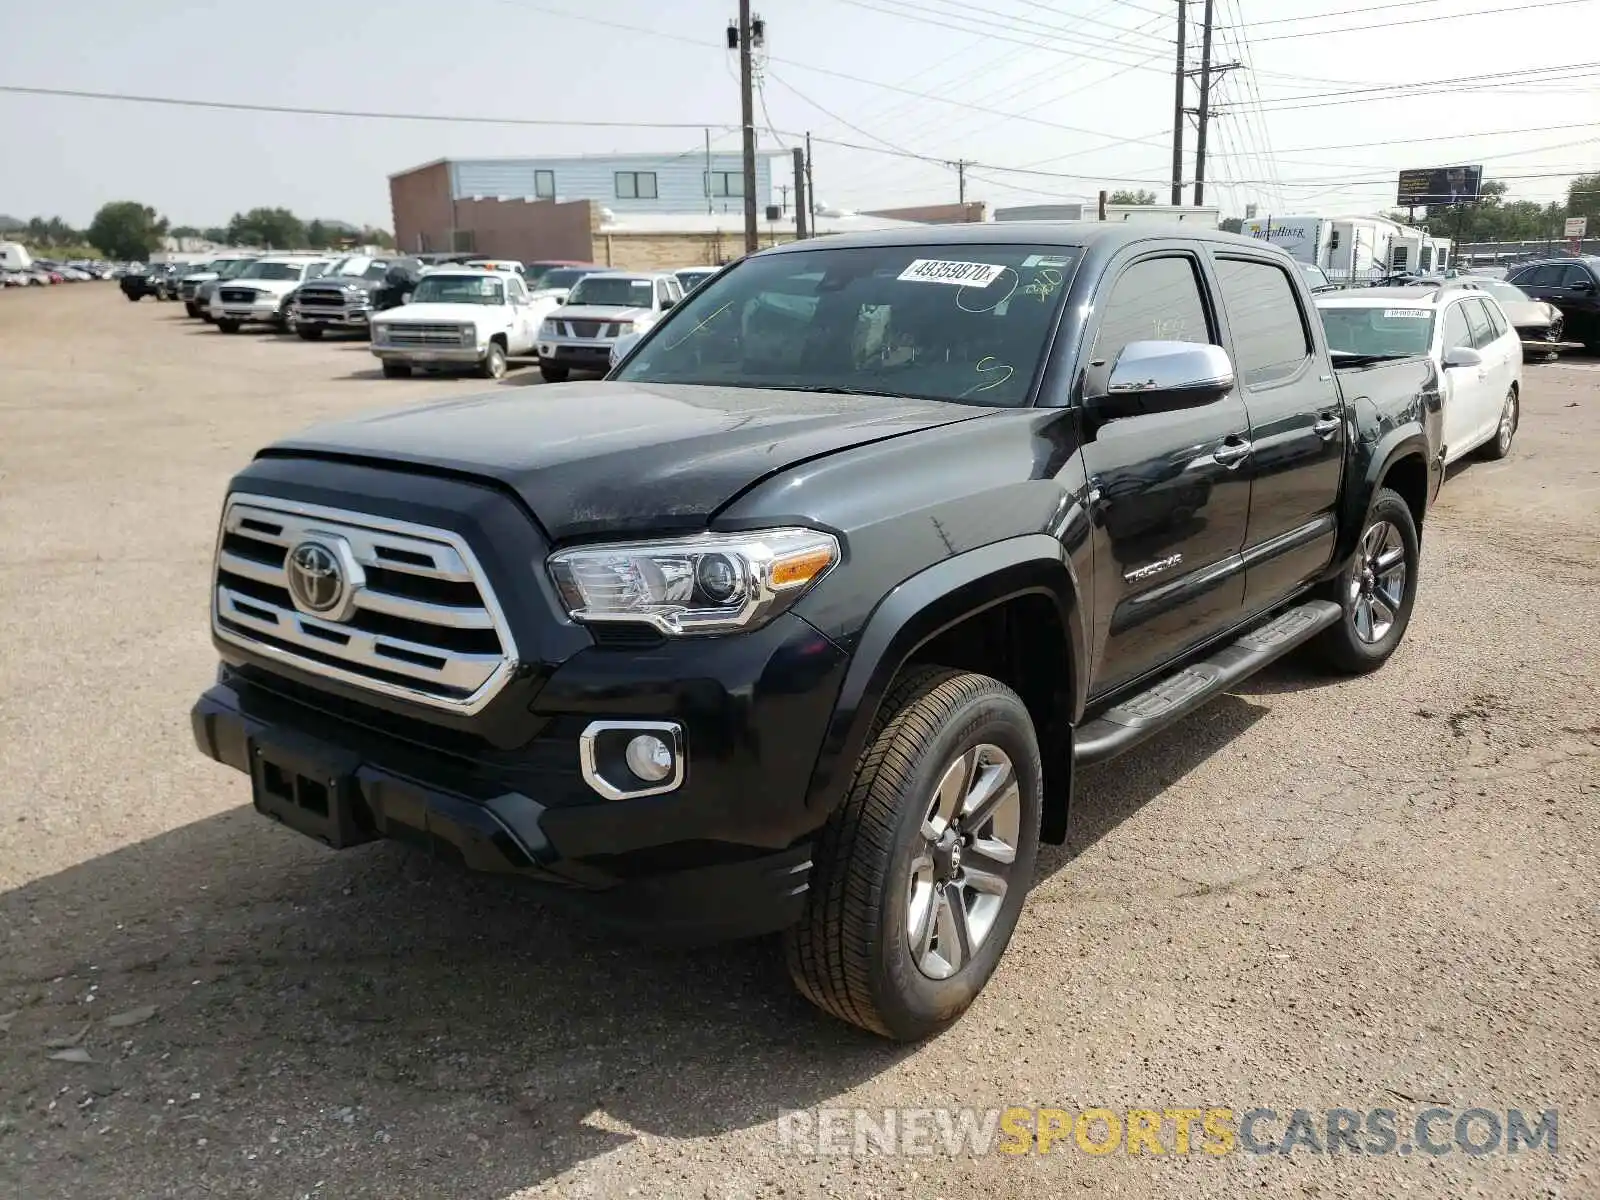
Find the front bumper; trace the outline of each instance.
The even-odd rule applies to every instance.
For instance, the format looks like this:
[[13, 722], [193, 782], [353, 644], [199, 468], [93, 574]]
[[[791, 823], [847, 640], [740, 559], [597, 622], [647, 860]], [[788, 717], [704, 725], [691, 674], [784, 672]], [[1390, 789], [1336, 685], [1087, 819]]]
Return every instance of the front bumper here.
[[209, 305], [210, 316], [219, 320], [232, 320], [249, 323], [278, 323], [284, 316], [281, 298], [275, 297], [264, 297], [248, 304], [237, 302], [225, 302], [214, 295]]
[[470, 366], [481, 362], [487, 352], [487, 346], [398, 346], [384, 344], [371, 346], [372, 354], [387, 362], [396, 362], [411, 365], [447, 365]]
[[308, 308], [301, 305], [294, 305], [293, 310], [296, 321], [300, 324], [364, 329], [368, 327], [370, 319], [370, 309], [366, 307], [343, 309]]
[[[812, 860], [809, 839], [776, 851], [710, 854], [699, 843], [663, 843], [648, 855], [604, 855], [595, 847], [636, 841], [626, 826], [640, 824], [637, 808], [650, 801], [597, 802], [580, 808], [548, 806], [526, 792], [485, 789], [482, 781], [435, 758], [419, 777], [416, 764], [397, 746], [393, 761], [371, 745], [372, 731], [313, 712], [293, 713], [297, 706], [224, 671], [220, 682], [202, 695], [191, 711], [192, 732], [202, 753], [251, 777], [256, 810], [336, 849], [384, 838], [403, 841], [476, 871], [520, 874], [605, 921], [692, 941], [724, 940], [772, 933], [794, 924], [802, 915]], [[589, 849], [588, 859], [566, 857], [560, 847], [568, 843]]]
[[608, 340], [587, 342], [539, 342], [538, 351], [541, 362], [587, 371], [607, 371], [610, 367], [610, 354], [616, 342]]

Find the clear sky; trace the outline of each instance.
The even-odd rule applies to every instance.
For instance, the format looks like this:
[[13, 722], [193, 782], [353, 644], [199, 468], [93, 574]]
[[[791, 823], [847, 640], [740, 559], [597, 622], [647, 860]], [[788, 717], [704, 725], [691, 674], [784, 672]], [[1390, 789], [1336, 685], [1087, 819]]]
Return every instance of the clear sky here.
[[[387, 175], [437, 157], [693, 149], [704, 142], [698, 126], [714, 125], [719, 150], [738, 147], [737, 63], [722, 41], [735, 1], [395, 0], [353, 6], [290, 0], [259, 6], [237, 0], [0, 0], [0, 84], [298, 106], [468, 116], [685, 123], [684, 129], [588, 129], [257, 114], [0, 93], [0, 212], [19, 217], [60, 215], [81, 225], [108, 199], [151, 203], [177, 224], [214, 225], [253, 205], [285, 205], [300, 214], [390, 226]], [[968, 198], [1009, 204], [1092, 197], [1100, 187], [1147, 187], [1168, 199], [1176, 2], [1166, 0], [769, 0], [755, 8], [767, 23], [766, 109], [783, 145], [795, 133], [927, 156], [936, 163], [817, 142], [814, 157], [818, 199], [849, 209], [956, 200], [956, 172], [941, 161], [969, 159]], [[1518, 13], [1510, 0], [1216, 0], [1217, 59], [1249, 63], [1218, 86], [1207, 199], [1240, 216], [1246, 202], [1272, 213], [1370, 211], [1392, 203], [1399, 168], [1480, 162], [1518, 198], [1563, 197], [1567, 176], [1600, 163], [1600, 0], [1527, 0]], [[1349, 91], [1399, 83], [1435, 92], [1354, 103]], [[1190, 61], [1197, 66], [1201, 0], [1190, 0]], [[1186, 177], [1192, 174], [1193, 129], [1186, 136]]]

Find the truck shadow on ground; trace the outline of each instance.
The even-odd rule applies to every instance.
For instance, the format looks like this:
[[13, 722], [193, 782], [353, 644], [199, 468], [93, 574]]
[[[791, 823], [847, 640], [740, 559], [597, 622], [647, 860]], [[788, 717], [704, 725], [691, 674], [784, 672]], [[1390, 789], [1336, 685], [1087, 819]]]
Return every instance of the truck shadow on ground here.
[[[518, 880], [472, 876], [398, 846], [377, 845], [338, 855], [268, 824], [243, 805], [0, 895], [0, 926], [9, 932], [0, 977], [0, 1012], [18, 1011], [0, 1045], [10, 1157], [28, 1196], [150, 1194], [153, 1180], [213, 1194], [482, 1197], [528, 1188], [640, 1137], [697, 1138], [753, 1127], [787, 1109], [828, 1103], [914, 1052], [834, 1023], [792, 993], [774, 940], [682, 950], [616, 934], [573, 916]], [[1120, 762], [1082, 771], [1068, 846], [1045, 848], [1039, 873], [1055, 873], [1252, 724], [1266, 709], [1225, 696]], [[93, 1063], [52, 1062], [45, 1042], [91, 1023], [81, 1042]], [[105, 1016], [154, 1004], [155, 1015], [130, 1028], [109, 1029]], [[784, 1167], [774, 1142], [772, 1162], [739, 1164], [779, 1181]], [[216, 785], [243, 790], [243, 782], [218, 770]]]

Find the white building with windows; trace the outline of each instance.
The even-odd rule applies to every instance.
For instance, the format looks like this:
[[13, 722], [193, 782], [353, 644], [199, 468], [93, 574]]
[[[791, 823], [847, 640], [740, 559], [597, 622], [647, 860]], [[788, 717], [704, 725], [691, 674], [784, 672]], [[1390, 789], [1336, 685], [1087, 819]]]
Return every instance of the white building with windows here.
[[[624, 154], [589, 156], [499, 158], [446, 160], [403, 172], [391, 179], [444, 168], [452, 200], [507, 199], [569, 201], [588, 200], [618, 213], [714, 213], [743, 211], [743, 175], [741, 154], [695, 152], [670, 154]], [[756, 197], [759, 210], [774, 202], [774, 160], [790, 157], [780, 152], [761, 152], [756, 157]]]

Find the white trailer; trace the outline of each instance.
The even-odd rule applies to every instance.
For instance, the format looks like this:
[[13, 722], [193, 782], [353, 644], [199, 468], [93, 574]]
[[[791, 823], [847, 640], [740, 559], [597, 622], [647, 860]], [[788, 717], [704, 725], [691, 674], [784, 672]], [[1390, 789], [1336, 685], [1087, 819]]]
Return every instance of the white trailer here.
[[1334, 280], [1364, 279], [1402, 271], [1437, 272], [1448, 269], [1451, 243], [1448, 239], [1431, 237], [1423, 231], [1377, 216], [1321, 217], [1310, 216], [1268, 217], [1246, 220], [1241, 230], [1248, 236], [1264, 239], [1287, 250], [1295, 260], [1322, 268]]

